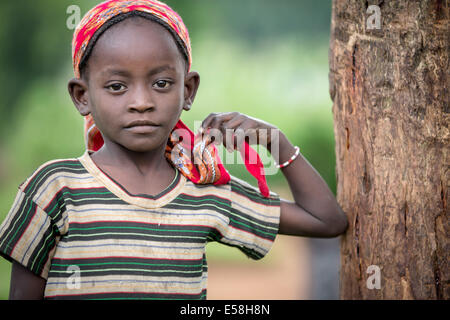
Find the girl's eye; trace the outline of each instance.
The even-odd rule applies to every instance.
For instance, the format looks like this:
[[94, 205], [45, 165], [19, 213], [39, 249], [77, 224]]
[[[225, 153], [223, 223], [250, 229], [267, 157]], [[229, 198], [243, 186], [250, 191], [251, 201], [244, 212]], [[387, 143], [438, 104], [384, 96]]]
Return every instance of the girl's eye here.
[[160, 80], [156, 82], [155, 83], [153, 86], [160, 89], [165, 89], [169, 87], [170, 86], [170, 82], [165, 80]]
[[125, 86], [122, 84], [118, 83], [114, 83], [110, 85], [107, 88], [111, 89], [112, 91], [116, 92], [124, 90]]

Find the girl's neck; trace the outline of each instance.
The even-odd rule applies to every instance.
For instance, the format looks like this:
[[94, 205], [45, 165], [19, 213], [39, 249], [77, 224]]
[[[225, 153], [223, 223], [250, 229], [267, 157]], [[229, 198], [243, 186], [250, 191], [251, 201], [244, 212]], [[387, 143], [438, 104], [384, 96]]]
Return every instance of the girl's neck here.
[[106, 168], [120, 168], [120, 170], [127, 171], [130, 173], [146, 176], [152, 176], [158, 172], [164, 171], [168, 169], [173, 170], [167, 161], [164, 153], [165, 151], [165, 145], [163, 145], [154, 150], [146, 152], [137, 152], [129, 150], [117, 144], [105, 141], [104, 146], [91, 156], [93, 160], [98, 166]]

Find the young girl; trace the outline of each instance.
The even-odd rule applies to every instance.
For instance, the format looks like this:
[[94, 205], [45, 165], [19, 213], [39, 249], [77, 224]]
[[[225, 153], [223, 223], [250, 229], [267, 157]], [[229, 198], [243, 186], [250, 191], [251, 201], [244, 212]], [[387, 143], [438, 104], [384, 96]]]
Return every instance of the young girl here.
[[[216, 241], [236, 247], [253, 259], [260, 259], [268, 252], [277, 234], [318, 237], [334, 237], [344, 232], [348, 222], [328, 187], [321, 177], [279, 129], [269, 123], [238, 113], [212, 113], [203, 121], [201, 130], [196, 136], [179, 120], [182, 111], [191, 109], [199, 85], [200, 75], [191, 69], [191, 50], [188, 32], [179, 15], [162, 2], [148, 0], [134, 1], [112, 0], [100, 4], [89, 11], [75, 30], [73, 44], [73, 62], [75, 78], [69, 81], [68, 89], [75, 106], [86, 121], [87, 152], [79, 158], [50, 161], [42, 165], [22, 184], [10, 211], [0, 228], [0, 253], [13, 262], [10, 299], [206, 299], [207, 265], [204, 252], [207, 242]], [[295, 202], [285, 201], [267, 190], [259, 159], [243, 137], [253, 137], [257, 143], [267, 147], [287, 179]], [[212, 136], [225, 135], [231, 131], [233, 139], [222, 139], [225, 148], [240, 150], [248, 169], [258, 180], [259, 190], [234, 177], [230, 177], [220, 161]]]

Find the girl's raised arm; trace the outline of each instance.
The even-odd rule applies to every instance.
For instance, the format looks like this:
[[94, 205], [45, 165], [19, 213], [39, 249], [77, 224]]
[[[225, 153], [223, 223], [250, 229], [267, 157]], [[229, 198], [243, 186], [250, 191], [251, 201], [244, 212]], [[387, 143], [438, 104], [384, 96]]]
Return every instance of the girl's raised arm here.
[[[294, 201], [281, 200], [281, 212], [279, 230], [279, 234], [314, 237], [334, 237], [344, 233], [348, 226], [348, 222], [346, 217], [326, 183], [319, 174], [300, 153], [289, 165], [281, 169], [288, 182]], [[277, 163], [283, 163], [292, 157], [297, 152], [295, 148], [278, 128], [264, 121], [236, 112], [228, 113], [212, 113], [203, 121], [201, 130], [214, 129], [220, 130], [225, 137], [227, 130], [233, 130], [242, 134], [236, 134], [235, 138], [230, 142], [234, 145], [227, 145], [230, 141], [223, 139], [224, 146], [229, 150], [242, 145], [242, 139], [255, 134], [254, 141], [267, 147]], [[271, 130], [277, 130], [279, 141], [271, 141]], [[275, 149], [273, 143], [278, 143], [278, 154], [271, 152]]]

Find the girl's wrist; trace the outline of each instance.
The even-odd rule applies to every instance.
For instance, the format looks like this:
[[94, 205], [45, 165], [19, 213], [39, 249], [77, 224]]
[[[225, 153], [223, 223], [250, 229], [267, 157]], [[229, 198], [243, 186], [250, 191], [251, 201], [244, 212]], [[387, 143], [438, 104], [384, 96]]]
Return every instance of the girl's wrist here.
[[271, 141], [270, 145], [269, 146], [269, 150], [276, 163], [281, 164], [281, 163], [285, 163], [287, 161], [295, 154], [296, 150], [295, 146], [291, 143], [287, 137], [280, 130], [279, 132], [278, 139], [274, 141]]

